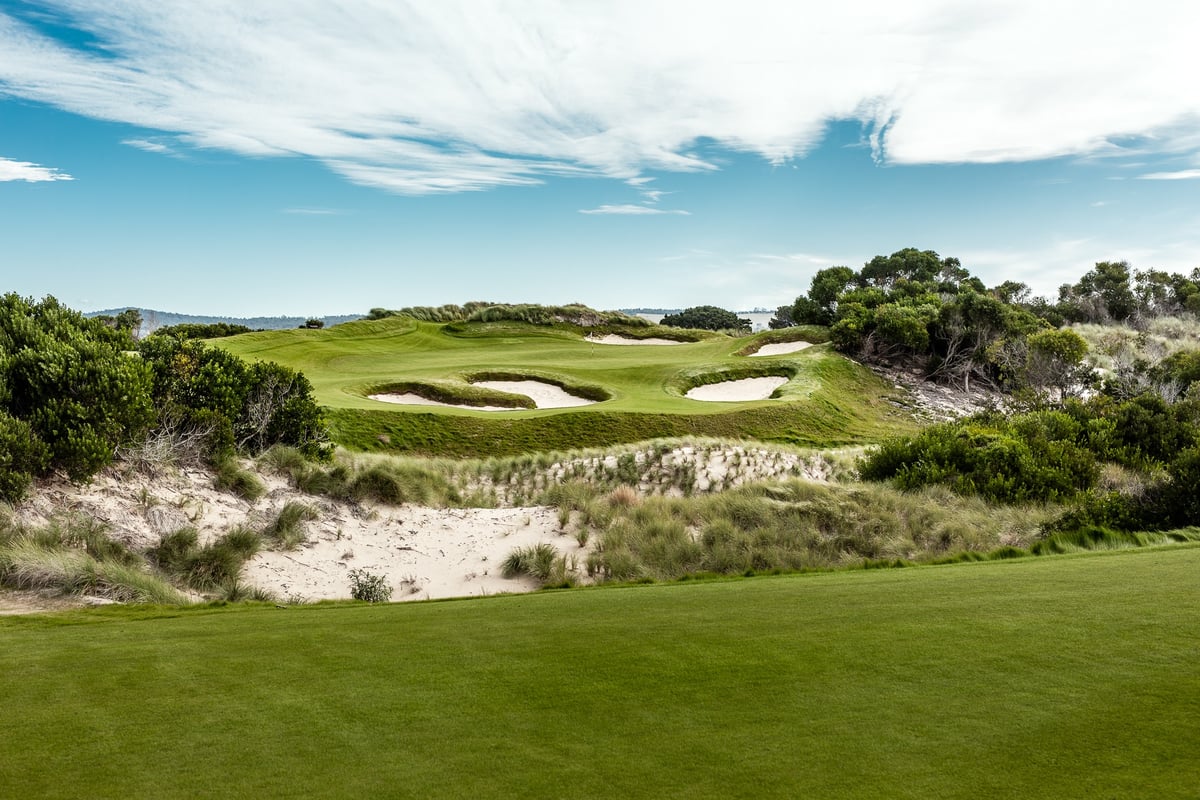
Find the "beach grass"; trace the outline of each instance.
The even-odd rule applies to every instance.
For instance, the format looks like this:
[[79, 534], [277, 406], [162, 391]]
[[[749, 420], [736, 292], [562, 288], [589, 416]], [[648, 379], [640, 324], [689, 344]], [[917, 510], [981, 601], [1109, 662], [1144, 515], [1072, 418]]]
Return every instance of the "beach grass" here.
[[0, 786], [13, 797], [301, 797], [421, 796], [456, 797], [1192, 798], [1200, 784], [1200, 674], [1196, 670], [1200, 546], [1182, 546], [926, 567], [611, 588], [404, 605], [133, 607], [0, 619], [0, 703], [10, 724], [0, 743]]

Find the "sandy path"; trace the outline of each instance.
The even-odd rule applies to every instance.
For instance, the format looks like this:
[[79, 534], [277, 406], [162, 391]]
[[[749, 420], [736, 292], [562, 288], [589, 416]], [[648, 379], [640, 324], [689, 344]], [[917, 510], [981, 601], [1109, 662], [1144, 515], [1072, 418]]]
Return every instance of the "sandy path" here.
[[560, 408], [584, 406], [594, 404], [595, 401], [573, 395], [556, 385], [540, 381], [530, 380], [523, 381], [481, 381], [474, 383], [474, 385], [510, 393], [526, 395], [534, 401], [537, 408]]
[[637, 339], [633, 338], [620, 336], [615, 334], [609, 334], [602, 337], [589, 336], [586, 340], [590, 342], [608, 345], [678, 345], [685, 344], [685, 342], [656, 338]]
[[691, 389], [685, 394], [689, 399], [712, 402], [754, 401], [768, 399], [777, 388], [788, 382], [788, 378], [771, 376], [770, 377], [750, 378], [705, 385]]
[[749, 354], [749, 357], [758, 357], [782, 355], [803, 350], [812, 346], [809, 342], [796, 341], [798, 342], [766, 344], [761, 347], [756, 352]]

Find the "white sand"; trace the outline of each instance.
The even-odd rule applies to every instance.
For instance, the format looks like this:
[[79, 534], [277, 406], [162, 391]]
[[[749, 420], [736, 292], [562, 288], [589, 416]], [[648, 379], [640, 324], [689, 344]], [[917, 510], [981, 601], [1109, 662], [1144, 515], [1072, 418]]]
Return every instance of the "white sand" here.
[[750, 357], [758, 357], [782, 355], [803, 350], [812, 346], [810, 342], [797, 341], [795, 342], [766, 344], [759, 348], [756, 352], [749, 354]]
[[[43, 485], [15, 510], [18, 521], [37, 526], [66, 508], [108, 525], [110, 536], [139, 550], [158, 544], [162, 535], [186, 526], [196, 527], [202, 543], [210, 542], [238, 524], [261, 530], [291, 500], [316, 508], [318, 518], [304, 524], [309, 540], [292, 551], [262, 551], [244, 566], [241, 578], [246, 584], [268, 589], [280, 600], [298, 599], [309, 600], [350, 598], [349, 571], [356, 568], [387, 577], [395, 601], [532, 591], [535, 587], [529, 579], [501, 577], [501, 563], [514, 548], [547, 542], [582, 565], [588, 551], [560, 529], [556, 508], [445, 509], [342, 502], [301, 493], [276, 476], [262, 475], [270, 492], [254, 504], [213, 488], [211, 473], [197, 469], [152, 477], [106, 470], [84, 487], [57, 480]], [[0, 613], [54, 607], [54, 600], [18, 597], [6, 592], [0, 594]]]
[[637, 339], [613, 334], [609, 334], [602, 337], [591, 336], [587, 337], [587, 341], [594, 343], [609, 345], [678, 345], [685, 344], [685, 342], [656, 338]]
[[[569, 394], [559, 386], [535, 380], [523, 381], [479, 381], [472, 385], [531, 397], [537, 409], [576, 407], [594, 404], [595, 401]], [[369, 395], [370, 399], [390, 403], [413, 405], [448, 407], [481, 411], [514, 411], [527, 409], [493, 406], [477, 406], [447, 403], [428, 399], [412, 393], [403, 394], [379, 394]]]
[[297, 597], [307, 600], [350, 597], [349, 571], [359, 569], [385, 577], [393, 590], [392, 600], [462, 597], [535, 590], [536, 584], [529, 578], [506, 579], [501, 574], [501, 564], [513, 549], [549, 542], [563, 554], [578, 554], [582, 564], [583, 551], [573, 538], [557, 533], [557, 511], [544, 507], [492, 509], [435, 509], [411, 506], [377, 508], [378, 518], [353, 530], [321, 531], [313, 540], [295, 551], [269, 551], [260, 553], [244, 568], [243, 577], [247, 582], [269, 590], [282, 599]]
[[536, 380], [526, 380], [522, 381], [478, 381], [474, 385], [510, 393], [526, 395], [534, 401], [537, 408], [560, 408], [584, 406], [594, 404], [595, 401], [573, 395], [556, 385]]
[[414, 393], [390, 394], [384, 394], [374, 394], [367, 396], [371, 399], [387, 403], [411, 405], [447, 407], [483, 411], [503, 411], [524, 410], [519, 408], [492, 406], [476, 406], [461, 404], [452, 404], [428, 399]]
[[771, 376], [770, 377], [750, 378], [705, 385], [691, 389], [685, 395], [690, 399], [713, 402], [751, 401], [768, 399], [777, 388], [788, 382], [788, 378]]

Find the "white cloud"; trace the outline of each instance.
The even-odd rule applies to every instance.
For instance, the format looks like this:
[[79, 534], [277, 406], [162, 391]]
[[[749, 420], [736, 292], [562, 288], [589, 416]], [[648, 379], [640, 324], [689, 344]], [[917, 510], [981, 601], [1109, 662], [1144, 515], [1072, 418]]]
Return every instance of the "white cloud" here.
[[733, 14], [723, 4], [660, 0], [612, 0], [603, 4], [490, 0], [408, 4], [360, 0], [279, 0], [192, 2], [185, 0], [61, 0], [44, 4], [105, 48], [82, 49], [46, 37], [14, 16], [0, 11], [0, 92], [53, 105], [73, 112], [169, 133], [188, 146], [259, 156], [314, 157], [353, 182], [405, 193], [451, 192], [539, 182], [550, 175], [601, 175], [644, 186], [646, 171], [698, 171], [718, 168], [694, 151], [698, 142], [708, 140], [779, 163], [802, 156], [820, 140], [830, 119], [861, 119], [878, 158], [887, 163], [1001, 162], [1061, 155], [1200, 154], [1200, 95], [1194, 89], [1194, 31], [1200, 28], [1200, 4], [1170, 0], [1085, 4], [1072, 0], [1015, 0], [966, 4], [949, 0], [824, 4], [745, 0]]
[[75, 180], [71, 175], [61, 172], [57, 169], [29, 162], [11, 160], [0, 156], [0, 182], [13, 181], [38, 182], [63, 181]]
[[153, 153], [164, 154], [170, 154], [174, 152], [173, 149], [158, 141], [137, 138], [123, 140], [122, 144]]
[[1170, 172], [1157, 172], [1140, 175], [1138, 179], [1147, 180], [1172, 180], [1195, 179], [1200, 179], [1200, 169], [1190, 169]]
[[689, 211], [677, 209], [664, 209], [642, 205], [630, 204], [611, 205], [606, 204], [592, 209], [580, 209], [580, 213], [589, 214], [634, 215], [659, 215], [663, 214], [682, 215], [690, 215]]

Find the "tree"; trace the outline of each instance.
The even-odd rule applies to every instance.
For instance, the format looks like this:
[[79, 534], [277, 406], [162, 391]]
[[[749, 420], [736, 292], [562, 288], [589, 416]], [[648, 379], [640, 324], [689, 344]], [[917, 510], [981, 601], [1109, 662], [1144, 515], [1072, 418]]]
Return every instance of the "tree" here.
[[665, 326], [684, 328], [692, 328], [717, 331], [722, 330], [747, 331], [751, 330], [751, 323], [749, 319], [737, 317], [734, 313], [721, 308], [709, 305], [688, 308], [676, 314], [666, 315], [660, 323]]

